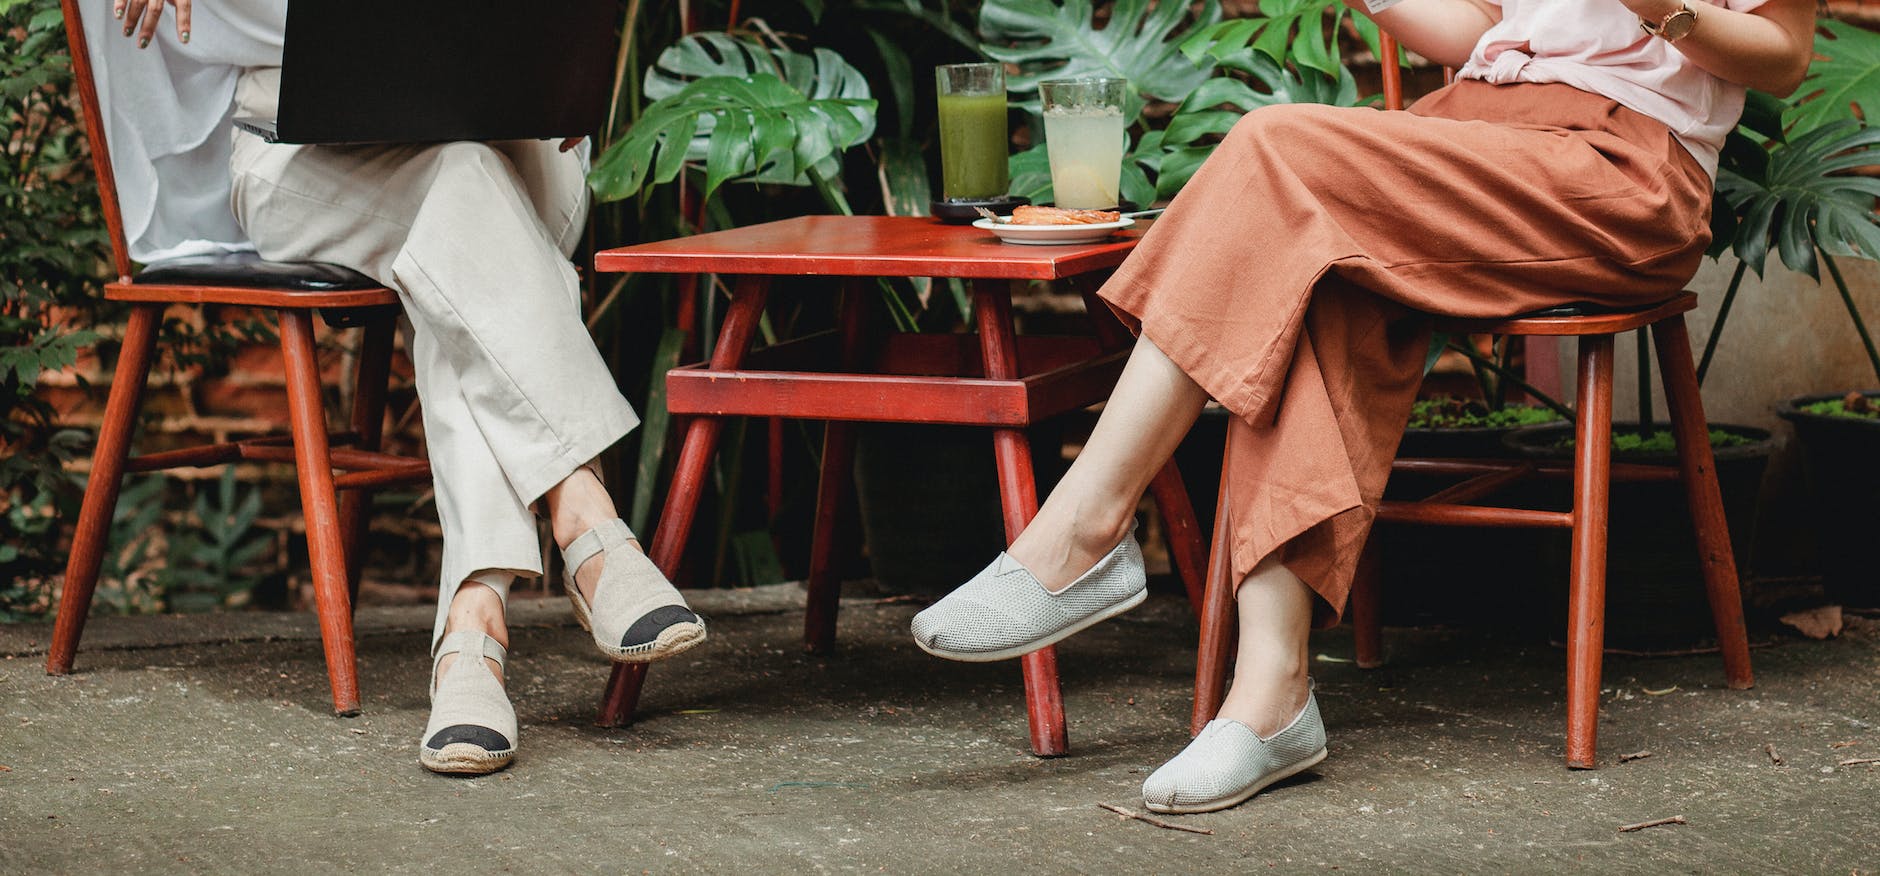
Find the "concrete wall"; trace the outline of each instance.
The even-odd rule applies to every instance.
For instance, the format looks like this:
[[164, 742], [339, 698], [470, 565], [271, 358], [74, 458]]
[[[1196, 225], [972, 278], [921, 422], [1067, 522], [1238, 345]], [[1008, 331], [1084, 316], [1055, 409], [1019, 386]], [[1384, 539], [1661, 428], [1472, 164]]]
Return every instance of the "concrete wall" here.
[[[1824, 270], [1821, 285], [1806, 275], [1790, 272], [1771, 257], [1766, 277], [1758, 279], [1752, 271], [1744, 280], [1704, 386], [1704, 400], [1710, 419], [1774, 429], [1780, 424], [1773, 407], [1785, 398], [1808, 393], [1873, 387], [1878, 383], [1839, 295]], [[1687, 317], [1695, 353], [1699, 356], [1737, 262], [1728, 256], [1721, 262], [1706, 261], [1689, 288], [1700, 295], [1700, 308]], [[1837, 261], [1871, 332], [1880, 332], [1880, 266], [1865, 260], [1842, 258]], [[1636, 410], [1636, 349], [1630, 336], [1619, 340], [1619, 366], [1615, 400], [1623, 416]], [[1562, 375], [1573, 375], [1572, 349], [1562, 349]]]

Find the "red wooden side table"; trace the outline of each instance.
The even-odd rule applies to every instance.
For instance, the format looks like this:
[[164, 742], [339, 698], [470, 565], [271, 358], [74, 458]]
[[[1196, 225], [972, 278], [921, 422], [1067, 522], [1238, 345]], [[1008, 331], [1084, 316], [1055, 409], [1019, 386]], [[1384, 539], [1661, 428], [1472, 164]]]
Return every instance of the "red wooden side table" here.
[[[1133, 250], [1140, 230], [1090, 244], [1043, 246], [1004, 245], [986, 231], [913, 217], [810, 216], [599, 252], [597, 271], [734, 275], [732, 299], [709, 361], [672, 370], [667, 376], [667, 409], [687, 421], [684, 440], [649, 556], [669, 576], [675, 575], [726, 416], [785, 417], [827, 420], [810, 557], [805, 643], [813, 653], [833, 645], [839, 589], [832, 567], [836, 521], [849, 496], [855, 421], [991, 426], [1007, 538], [1016, 539], [1038, 506], [1026, 426], [1106, 399], [1129, 353], [1130, 335], [1093, 293], [1097, 284]], [[868, 302], [875, 295], [862, 278], [915, 277], [971, 279], [978, 334], [874, 333], [867, 329]], [[752, 341], [774, 276], [842, 277], [838, 329], [753, 350]], [[1017, 337], [1009, 298], [1013, 280], [1070, 280], [1080, 287], [1092, 319], [1094, 337]], [[1152, 491], [1167, 523], [1171, 554], [1198, 612], [1206, 564], [1205, 547], [1181, 479], [1171, 462], [1155, 479]], [[1040, 757], [1067, 753], [1068, 743], [1053, 647], [1022, 657], [1032, 747]], [[602, 704], [601, 723], [618, 726], [631, 718], [644, 676], [644, 664], [616, 667]]]

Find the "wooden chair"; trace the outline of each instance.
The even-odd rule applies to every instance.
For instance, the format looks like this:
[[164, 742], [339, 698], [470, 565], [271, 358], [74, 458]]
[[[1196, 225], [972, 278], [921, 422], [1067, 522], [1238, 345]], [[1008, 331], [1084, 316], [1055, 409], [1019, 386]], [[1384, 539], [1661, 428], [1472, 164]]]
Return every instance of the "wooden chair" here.
[[[93, 595], [123, 477], [128, 473], [225, 464], [241, 460], [293, 462], [297, 469], [319, 620], [336, 714], [351, 715], [360, 711], [350, 608], [359, 570], [357, 545], [366, 523], [367, 490], [429, 480], [426, 461], [378, 453], [398, 305], [396, 294], [363, 275], [335, 265], [266, 263], [164, 264], [134, 275], [101, 118], [95, 81], [77, 0], [63, 0], [62, 7], [118, 280], [105, 285], [105, 298], [132, 303], [75, 532], [47, 664], [48, 674], [69, 674]], [[232, 305], [273, 310], [278, 316], [292, 433], [129, 457], [129, 450], [163, 312], [171, 305]], [[330, 434], [325, 420], [314, 340], [315, 310], [331, 325], [364, 327], [350, 432]], [[349, 490], [341, 500], [335, 490]]]
[[[1573, 307], [1504, 320], [1439, 320], [1435, 330], [1443, 333], [1573, 337], [1579, 339], [1574, 461], [1570, 466], [1511, 461], [1397, 459], [1392, 471], [1465, 477], [1461, 482], [1417, 502], [1382, 502], [1377, 522], [1500, 527], [1559, 527], [1571, 529], [1566, 757], [1569, 768], [1595, 768], [1604, 618], [1609, 493], [1611, 481], [1681, 478], [1686, 488], [1709, 600], [1730, 688], [1746, 689], [1754, 683], [1738, 582], [1684, 316], [1696, 306], [1696, 295], [1685, 292], [1656, 305], [1633, 311], [1594, 314]], [[1645, 328], [1652, 332], [1679, 457], [1678, 473], [1650, 466], [1613, 464], [1610, 459], [1615, 335]], [[1203, 612], [1192, 729], [1196, 733], [1220, 710], [1233, 645], [1234, 597], [1227, 524], [1228, 498], [1224, 471]], [[1367, 548], [1352, 588], [1350, 610], [1356, 631], [1358, 664], [1369, 669], [1382, 663], [1377, 557]], [[1469, 504], [1527, 477], [1569, 477], [1572, 483], [1573, 509], [1567, 512], [1491, 507]], [[1383, 66], [1387, 107], [1402, 108], [1401, 69], [1395, 64]], [[1396, 57], [1395, 45], [1386, 38], [1385, 57]]]

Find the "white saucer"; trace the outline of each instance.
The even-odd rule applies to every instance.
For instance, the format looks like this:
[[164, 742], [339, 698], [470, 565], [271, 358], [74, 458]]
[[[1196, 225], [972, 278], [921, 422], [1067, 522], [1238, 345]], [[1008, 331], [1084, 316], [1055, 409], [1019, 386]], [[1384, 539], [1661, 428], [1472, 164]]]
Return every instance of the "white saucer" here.
[[1090, 243], [1104, 240], [1116, 232], [1134, 226], [1134, 218], [1122, 218], [1115, 222], [1086, 224], [1044, 225], [1015, 225], [982, 218], [972, 223], [972, 227], [990, 231], [1006, 243], [1033, 245], [1057, 245]]

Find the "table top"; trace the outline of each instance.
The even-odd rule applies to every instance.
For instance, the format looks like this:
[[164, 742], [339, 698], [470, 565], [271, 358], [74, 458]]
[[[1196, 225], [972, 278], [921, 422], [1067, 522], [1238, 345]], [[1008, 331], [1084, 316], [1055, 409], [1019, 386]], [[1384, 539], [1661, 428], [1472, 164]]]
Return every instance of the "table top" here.
[[966, 225], [945, 225], [927, 217], [850, 216], [805, 216], [773, 222], [600, 251], [596, 256], [596, 269], [601, 272], [683, 273], [896, 277], [940, 277], [997, 279], [1060, 279], [1120, 265], [1141, 237], [1145, 222], [1097, 243], [1044, 246], [1005, 244], [989, 232]]

